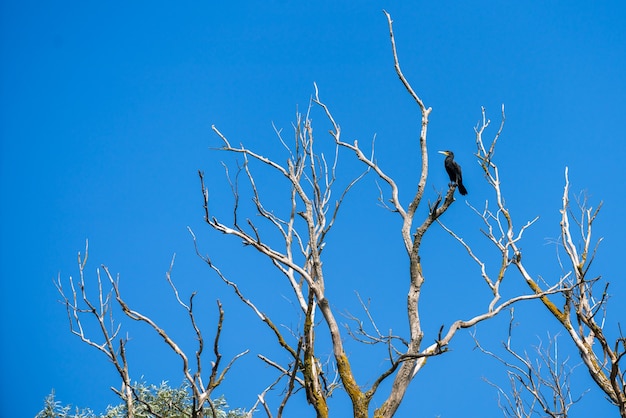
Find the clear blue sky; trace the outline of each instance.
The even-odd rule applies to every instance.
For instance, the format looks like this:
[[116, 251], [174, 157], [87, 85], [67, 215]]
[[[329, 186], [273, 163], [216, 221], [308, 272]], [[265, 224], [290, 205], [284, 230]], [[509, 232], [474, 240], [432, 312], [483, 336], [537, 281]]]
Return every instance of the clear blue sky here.
[[[71, 335], [52, 280], [77, 276], [76, 255], [90, 239], [89, 279], [101, 263], [119, 275], [129, 303], [154, 317], [193, 350], [192, 332], [163, 279], [173, 254], [177, 253], [174, 274], [183, 294], [198, 290], [207, 337], [215, 325], [214, 299], [221, 298], [227, 313], [222, 347], [226, 358], [249, 347], [253, 352], [236, 364], [221, 391], [233, 407], [249, 408], [274, 374], [255, 358], [259, 352], [284, 359], [270, 336], [195, 255], [187, 225], [196, 232], [205, 251], [236, 280], [262, 297], [260, 304], [288, 326], [293, 309], [283, 297], [289, 291], [274, 273], [238, 243], [213, 234], [203, 224], [197, 170], [204, 169], [216, 194], [225, 188], [219, 161], [227, 157], [208, 149], [219, 144], [209, 127], [214, 124], [232, 140], [281, 156], [271, 122], [289, 134], [296, 109], [305, 110], [315, 81], [348, 139], [366, 144], [377, 134], [378, 161], [398, 180], [406, 200], [416, 184], [418, 110], [400, 84], [393, 70], [384, 7], [393, 15], [399, 55], [405, 74], [432, 111], [429, 129], [432, 170], [429, 179], [431, 197], [448, 185], [438, 149], [453, 149], [463, 168], [469, 203], [480, 206], [491, 195], [474, 160], [474, 128], [484, 105], [493, 121], [498, 121], [501, 103], [506, 104], [507, 122], [498, 153], [507, 201], [519, 225], [538, 215], [542, 216], [522, 245], [534, 274], [553, 279], [559, 272], [554, 246], [545, 241], [558, 235], [558, 214], [565, 166], [569, 166], [573, 191], [588, 190], [593, 205], [605, 201], [595, 233], [604, 238], [594, 271], [612, 282], [609, 328], [626, 319], [626, 291], [622, 268], [625, 200], [623, 183], [626, 101], [626, 8], [622, 2], [380, 2], [246, 2], [187, 2], [175, 6], [164, 2], [60, 2], [5, 1], [0, 4], [1, 271], [0, 417], [31, 417], [41, 409], [44, 397], [54, 388], [59, 401], [100, 411], [118, 400], [108, 387], [120, 385], [106, 358]], [[328, 292], [336, 311], [358, 312], [354, 290], [369, 298], [382, 326], [405, 334], [402, 310], [407, 288], [406, 261], [399, 242], [398, 219], [376, 205], [377, 189], [372, 176], [361, 183], [340, 218], [327, 253]], [[505, 370], [474, 350], [467, 332], [460, 332], [446, 355], [432, 360], [412, 384], [398, 417], [499, 416], [495, 391], [480, 378], [505, 383]], [[441, 324], [478, 312], [487, 293], [475, 267], [448, 235], [432, 230], [423, 244], [427, 278], [422, 309], [430, 343]], [[132, 377], [154, 383], [167, 380], [174, 385], [181, 383], [180, 364], [157, 337], [126, 321]], [[519, 344], [528, 347], [558, 328], [535, 304], [519, 308]], [[592, 389], [572, 411], [574, 416], [617, 416], [580, 367], [574, 376], [576, 390]], [[444, 221], [472, 239], [488, 258], [489, 248], [477, 233], [480, 224], [461, 198], [444, 217]], [[368, 366], [356, 375], [364, 385], [371, 382], [385, 357], [349, 344], [355, 363]], [[476, 331], [493, 350], [505, 336], [507, 315]], [[333, 397], [334, 416], [344, 416], [349, 410], [341, 395]], [[319, 142], [326, 140], [323, 116], [314, 114]], [[301, 392], [290, 414], [304, 409]], [[271, 283], [273, 292], [261, 293], [259, 284]], [[217, 213], [228, 216], [227, 197]], [[577, 354], [569, 350], [572, 366], [578, 362]], [[347, 154], [341, 159], [352, 169], [352, 159]], [[568, 351], [569, 342], [563, 336], [560, 345]]]

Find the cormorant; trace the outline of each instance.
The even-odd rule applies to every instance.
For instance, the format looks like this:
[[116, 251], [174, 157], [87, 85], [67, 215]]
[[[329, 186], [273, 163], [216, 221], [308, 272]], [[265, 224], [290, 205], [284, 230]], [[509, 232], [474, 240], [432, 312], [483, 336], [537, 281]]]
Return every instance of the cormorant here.
[[462, 182], [462, 173], [460, 165], [454, 161], [454, 153], [451, 151], [439, 151], [439, 153], [446, 155], [444, 163], [445, 169], [449, 176], [451, 182], [457, 185], [459, 191], [461, 195], [466, 195], [467, 191]]

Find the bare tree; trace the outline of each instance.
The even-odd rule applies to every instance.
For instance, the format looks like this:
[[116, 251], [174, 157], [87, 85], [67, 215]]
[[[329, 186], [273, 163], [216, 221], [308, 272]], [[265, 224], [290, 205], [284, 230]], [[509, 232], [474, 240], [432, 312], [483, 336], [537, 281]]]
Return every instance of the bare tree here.
[[[327, 417], [329, 413], [327, 398], [337, 387], [336, 380], [329, 380], [316, 354], [317, 315], [318, 309], [330, 335], [334, 365], [342, 388], [351, 400], [354, 417], [369, 417], [370, 402], [384, 380], [392, 379], [391, 388], [384, 396], [384, 402], [374, 412], [374, 417], [392, 417], [398, 409], [410, 383], [425, 364], [427, 358], [443, 354], [458, 331], [492, 318], [504, 309], [519, 301], [544, 297], [564, 289], [561, 282], [546, 290], [519, 295], [502, 301], [499, 290], [503, 277], [491, 279], [486, 273], [482, 274], [493, 297], [482, 312], [467, 313], [468, 320], [458, 319], [446, 328], [442, 325], [432, 344], [424, 345], [424, 333], [419, 311], [419, 302], [425, 278], [421, 264], [420, 251], [424, 236], [453, 203], [456, 185], [452, 184], [445, 195], [438, 194], [432, 202], [424, 203], [429, 166], [428, 161], [427, 130], [431, 110], [415, 92], [401, 70], [396, 49], [391, 16], [386, 12], [395, 69], [400, 80], [419, 108], [421, 123], [417, 152], [421, 165], [417, 189], [408, 205], [402, 204], [398, 184], [374, 158], [373, 147], [369, 157], [357, 141], [347, 142], [342, 139], [340, 126], [335, 120], [329, 108], [320, 98], [317, 86], [306, 115], [298, 115], [294, 126], [295, 140], [290, 148], [277, 130], [278, 138], [287, 151], [287, 164], [282, 164], [243, 145], [233, 145], [225, 135], [213, 125], [213, 130], [222, 142], [221, 151], [239, 156], [244, 160], [233, 179], [226, 170], [233, 197], [232, 222], [226, 222], [212, 214], [210, 197], [203, 173], [199, 172], [203, 197], [206, 223], [217, 232], [235, 237], [270, 260], [291, 287], [296, 306], [301, 310], [303, 319], [301, 331], [292, 330], [293, 338], [283, 332], [253, 299], [243, 294], [236, 282], [227, 278], [211, 259], [196, 249], [206, 262], [271, 331], [278, 343], [290, 355], [290, 364], [282, 364], [264, 357], [260, 358], [280, 372], [278, 378], [258, 398], [268, 416], [273, 416], [264, 394], [282, 379], [287, 379], [284, 398], [276, 412], [280, 416], [296, 385], [303, 388], [318, 417]], [[386, 193], [381, 190], [380, 203], [401, 218], [402, 225], [399, 231], [409, 263], [407, 275], [408, 293], [405, 306], [410, 324], [405, 336], [367, 333], [362, 325], [346, 332], [362, 341], [374, 344], [385, 344], [388, 352], [388, 367], [366, 388], [356, 380], [350, 360], [344, 348], [344, 334], [326, 292], [327, 286], [332, 286], [332, 273], [327, 273], [323, 266], [323, 256], [327, 235], [334, 225], [344, 198], [363, 175], [372, 173], [386, 188]], [[254, 167], [266, 167], [279, 178], [286, 179], [289, 186], [283, 205], [290, 208], [287, 216], [280, 217], [273, 208], [267, 207], [257, 185]], [[363, 165], [363, 173], [343, 187], [336, 202], [331, 200], [331, 193], [335, 185], [338, 156], [342, 151], [351, 154]], [[330, 136], [335, 147], [331, 159], [316, 150], [310, 112], [321, 109], [331, 127]], [[244, 175], [252, 194], [257, 220], [243, 217], [240, 212], [239, 174]], [[364, 303], [368, 322], [377, 330], [374, 319]], [[428, 210], [422, 219], [417, 213], [425, 204]], [[280, 238], [277, 242], [266, 237], [277, 234]], [[517, 232], [520, 237], [527, 225]], [[363, 323], [353, 317], [357, 324]]]
[[[194, 316], [193, 306], [194, 292], [190, 297], [187, 305], [182, 301], [171, 277], [174, 261], [174, 257], [165, 278], [171, 286], [178, 302], [187, 312], [198, 343], [195, 353], [195, 371], [192, 375], [189, 358], [168, 333], [149, 317], [131, 308], [122, 297], [119, 286], [119, 276], [114, 278], [106, 266], [101, 266], [105, 277], [103, 281], [100, 268], [96, 270], [97, 282], [97, 302], [93, 302], [88, 293], [85, 278], [85, 268], [88, 257], [88, 244], [84, 256], [78, 255], [79, 279], [76, 283], [70, 275], [69, 282], [71, 294], [66, 293], [59, 277], [56, 285], [67, 311], [71, 332], [76, 335], [85, 343], [104, 353], [114, 366], [122, 382], [121, 389], [111, 388], [125, 403], [128, 418], [134, 418], [136, 402], [142, 403], [152, 416], [159, 417], [158, 413], [150, 409], [150, 405], [142, 400], [133, 387], [126, 355], [128, 337], [118, 338], [122, 325], [116, 323], [113, 317], [114, 300], [128, 318], [148, 324], [180, 358], [182, 363], [182, 372], [192, 391], [192, 403], [191, 418], [200, 418], [204, 416], [204, 406], [208, 404], [213, 416], [218, 416], [210, 398], [213, 390], [220, 385], [235, 360], [246, 354], [247, 350], [237, 355], [220, 371], [222, 355], [219, 351], [219, 341], [224, 318], [224, 313], [221, 303], [217, 301], [219, 316], [213, 344], [214, 357], [207, 384], [203, 380], [202, 356], [204, 349], [204, 338]], [[97, 323], [100, 334], [98, 338], [103, 342], [97, 342], [94, 338], [87, 335], [84, 324], [90, 318]], [[103, 282], [110, 287], [108, 291], [104, 289]]]
[[[524, 264], [521, 249], [518, 244], [523, 230], [538, 218], [528, 223], [516, 235], [513, 225], [513, 219], [503, 197], [503, 190], [500, 180], [498, 167], [494, 160], [495, 148], [505, 120], [503, 107], [501, 125], [491, 143], [486, 145], [482, 135], [490, 123], [483, 108], [482, 118], [475, 130], [476, 134], [477, 156], [488, 183], [492, 188], [495, 196], [495, 210], [486, 206], [483, 210], [472, 209], [483, 219], [485, 227], [483, 231], [488, 240], [494, 245], [501, 257], [500, 280], [511, 266], [518, 271], [531, 291], [538, 295], [545, 293], [545, 289], [561, 288], [560, 292], [542, 295], [540, 299], [544, 307], [561, 325], [574, 344], [595, 383], [617, 407], [622, 417], [626, 417], [626, 382], [623, 368], [619, 365], [626, 353], [626, 339], [617, 326], [618, 336], [612, 340], [607, 334], [605, 320], [608, 301], [608, 282], [602, 283], [600, 276], [591, 277], [589, 272], [601, 239], [592, 246], [592, 227], [601, 207], [592, 208], [585, 197], [578, 199], [576, 208], [571, 208], [570, 199], [568, 169], [565, 169], [565, 185], [562, 199], [559, 243], [565, 256], [559, 259], [564, 274], [553, 281], [554, 285], [547, 283], [541, 276], [530, 273]], [[483, 270], [485, 265], [458, 236], [457, 238]]]
[[[277, 371], [277, 377], [262, 390], [252, 410], [262, 408], [268, 417], [281, 417], [294, 393], [301, 389], [318, 417], [329, 417], [328, 397], [336, 390], [343, 390], [351, 401], [354, 418], [369, 417], [373, 397], [381, 401], [373, 412], [373, 417], [392, 417], [399, 408], [411, 382], [425, 365], [428, 358], [444, 354], [459, 330], [472, 327], [525, 300], [538, 299], [562, 325], [578, 349], [592, 377], [626, 418], [626, 402], [624, 373], [619, 364], [626, 351], [626, 340], [621, 335], [612, 342], [604, 333], [604, 316], [608, 298], [606, 289], [593, 293], [600, 279], [587, 277], [597, 246], [591, 249], [591, 226], [597, 215], [583, 199], [579, 206], [581, 216], [577, 223], [582, 245], [580, 249], [574, 244], [574, 229], [570, 224], [569, 183], [567, 175], [562, 207], [561, 240], [571, 270], [547, 284], [530, 273], [524, 266], [519, 244], [525, 232], [538, 218], [517, 227], [505, 202], [494, 152], [505, 122], [504, 107], [501, 123], [490, 144], [485, 145], [483, 135], [490, 123], [483, 109], [481, 122], [476, 126], [477, 157], [495, 197], [491, 208], [488, 201], [483, 210], [472, 208], [484, 223], [484, 234], [497, 250], [496, 275], [489, 273], [486, 262], [456, 233], [442, 223], [442, 217], [455, 201], [456, 184], [451, 184], [446, 192], [429, 196], [426, 187], [429, 171], [427, 133], [431, 110], [414, 90], [401, 69], [396, 47], [391, 16], [386, 12], [395, 74], [418, 107], [419, 131], [415, 153], [420, 162], [418, 183], [408, 203], [403, 203], [397, 182], [374, 156], [374, 146], [367, 150], [355, 140], [350, 142], [343, 139], [341, 129], [329, 107], [321, 100], [317, 86], [305, 115], [298, 114], [294, 126], [294, 140], [289, 146], [278, 129], [276, 134], [287, 155], [285, 164], [243, 145], [235, 145], [216, 126], [211, 127], [221, 142], [220, 151], [243, 160], [232, 177], [228, 164], [224, 165], [232, 196], [232, 221], [217, 216], [203, 172], [199, 171], [206, 223], [216, 232], [233, 237], [271, 262], [288, 286], [301, 319], [298, 325], [287, 330], [268, 315], [259, 301], [244, 293], [238, 282], [229, 278], [209, 256], [202, 254], [195, 234], [190, 229], [197, 252], [217, 275], [268, 329], [290, 360], [281, 362], [260, 354], [259, 359]], [[333, 286], [333, 273], [324, 266], [327, 238], [337, 221], [340, 208], [354, 186], [366, 175], [375, 177], [379, 187], [379, 203], [401, 221], [397, 231], [408, 260], [406, 310], [408, 328], [399, 334], [381, 332], [368, 305], [358, 295], [366, 320], [348, 314], [350, 325], [342, 327], [326, 289]], [[112, 361], [122, 380], [122, 389], [117, 392], [126, 403], [131, 417], [136, 396], [133, 392], [125, 352], [127, 339], [118, 339], [120, 328], [114, 324], [111, 314], [113, 299], [128, 318], [144, 323], [154, 330], [181, 359], [184, 375], [193, 393], [193, 417], [199, 417], [212, 392], [241, 353], [220, 371], [219, 341], [224, 313], [218, 301], [219, 319], [213, 347], [215, 359], [207, 382], [203, 381], [201, 358], [204, 348], [204, 340], [193, 314], [193, 293], [187, 304], [181, 300], [168, 272], [167, 277], [179, 303], [187, 312], [198, 341], [195, 357], [195, 372], [190, 371], [192, 361], [168, 334], [149, 317], [131, 309], [121, 296], [117, 279], [104, 267], [105, 280], [112, 288], [105, 294], [98, 269], [98, 303], [93, 303], [86, 294], [83, 273], [87, 256], [84, 260], [79, 257], [80, 279], [78, 287], [70, 277], [71, 296], [65, 293], [59, 280], [58, 287], [67, 308], [71, 329], [81, 340], [103, 352]], [[441, 325], [436, 335], [426, 337], [420, 310], [422, 289], [427, 279], [422, 268], [421, 251], [426, 232], [434, 225], [440, 226], [459, 242], [479, 268], [489, 300], [482, 309], [470, 308], [448, 326]], [[346, 335], [364, 344], [363, 350], [375, 345], [386, 349], [387, 366], [365, 385], [357, 380], [345, 346]], [[257, 182], [257, 170], [262, 167], [276, 176], [262, 181], [284, 180], [288, 186], [282, 202], [285, 213], [269, 205]], [[320, 152], [319, 139], [313, 133], [311, 112], [320, 112], [329, 126], [330, 155]], [[339, 187], [337, 173], [339, 154], [351, 155], [363, 171]], [[504, 298], [500, 289], [509, 271], [517, 271], [528, 286], [529, 292]], [[84, 316], [92, 316], [98, 323], [104, 342], [98, 344], [86, 336], [81, 321]], [[240, 176], [249, 188], [255, 219], [245, 217], [240, 205], [243, 194]], [[331, 361], [326, 365], [320, 360], [318, 336], [327, 332]], [[280, 384], [284, 387], [280, 404], [271, 406], [266, 394]], [[528, 367], [527, 359], [518, 355], [518, 360]], [[524, 375], [529, 378], [536, 374], [532, 369]], [[530, 385], [531, 393], [540, 393]]]

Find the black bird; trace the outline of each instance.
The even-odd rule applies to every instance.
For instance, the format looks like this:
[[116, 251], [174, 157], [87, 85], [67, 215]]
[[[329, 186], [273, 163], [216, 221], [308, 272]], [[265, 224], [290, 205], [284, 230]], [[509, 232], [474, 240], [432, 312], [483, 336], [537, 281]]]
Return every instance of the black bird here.
[[449, 176], [451, 182], [457, 185], [459, 191], [461, 195], [466, 195], [467, 191], [462, 182], [462, 173], [460, 165], [454, 161], [454, 153], [451, 151], [439, 151], [439, 153], [446, 155], [444, 163], [445, 169]]

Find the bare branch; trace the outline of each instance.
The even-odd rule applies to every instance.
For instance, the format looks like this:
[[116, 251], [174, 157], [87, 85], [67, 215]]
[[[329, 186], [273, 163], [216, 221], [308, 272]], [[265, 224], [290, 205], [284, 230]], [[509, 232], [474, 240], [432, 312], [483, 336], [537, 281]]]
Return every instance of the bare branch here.
[[[597, 297], [593, 289], [599, 278], [588, 279], [587, 275], [596, 253], [601, 239], [597, 241], [592, 251], [591, 239], [592, 225], [598, 214], [600, 206], [594, 210], [588, 206], [585, 198], [578, 200], [580, 217], [574, 220], [577, 228], [573, 227], [570, 221], [572, 211], [570, 207], [568, 169], [565, 168], [565, 185], [562, 199], [560, 244], [565, 254], [565, 263], [559, 255], [558, 260], [565, 272], [552, 288], [559, 289], [563, 306], [562, 310], [546, 295], [540, 298], [544, 306], [561, 324], [577, 348], [586, 367], [596, 383], [618, 408], [622, 417], [626, 418], [626, 384], [619, 363], [622, 357], [620, 352], [613, 349], [604, 332], [604, 315], [598, 319], [598, 313], [605, 312], [607, 300], [607, 284]], [[494, 191], [497, 210], [495, 214], [485, 209], [481, 216], [488, 228], [483, 232], [501, 253], [502, 266], [498, 278], [499, 282], [509, 266], [514, 265], [531, 290], [538, 296], [543, 293], [541, 276], [537, 279], [526, 269], [522, 261], [522, 252], [518, 245], [524, 231], [538, 219], [529, 222], [516, 233], [510, 213], [504, 202], [499, 175], [498, 168], [493, 159], [496, 143], [502, 130], [502, 124], [489, 147], [485, 147], [482, 136], [489, 123], [483, 110], [482, 121], [476, 128], [477, 157], [487, 180]], [[576, 230], [582, 243], [580, 247], [576, 245], [574, 235]], [[571, 271], [567, 271], [566, 265], [570, 265]], [[496, 230], [501, 234], [497, 237]]]
[[390, 15], [387, 11], [383, 10], [388, 22], [389, 28], [389, 33], [394, 61], [394, 66], [397, 74], [400, 80], [404, 86], [411, 96], [419, 106], [422, 113], [429, 111], [426, 107], [423, 102], [415, 92], [403, 74], [401, 70], [397, 54], [394, 34], [392, 24], [393, 22]]
[[[512, 363], [483, 348], [474, 334], [472, 334], [477, 348], [482, 352], [494, 358], [506, 367], [511, 387], [511, 396], [507, 395], [502, 388], [488, 381], [507, 401], [507, 405], [500, 405], [501, 409], [506, 415], [511, 417], [530, 416], [535, 413], [557, 418], [566, 418], [570, 407], [580, 400], [584, 393], [576, 398], [571, 397], [570, 379], [574, 369], [567, 364], [569, 359], [559, 360], [558, 341], [558, 335], [553, 337], [548, 336], [549, 344], [544, 350], [541, 343], [534, 348], [538, 360], [533, 361], [527, 353], [520, 354], [513, 349], [511, 343], [514, 316], [512, 308], [507, 342], [503, 343], [503, 347], [508, 356], [512, 357]], [[526, 400], [529, 395], [531, 400]]]
[[[79, 299], [74, 279], [70, 276], [71, 299], [66, 295], [59, 277], [55, 285], [62, 298], [62, 302], [66, 308], [71, 333], [79, 337], [81, 341], [105, 354], [114, 366], [122, 381], [121, 390], [113, 390], [125, 402], [129, 418], [134, 417], [133, 396], [130, 375], [125, 353], [125, 345], [128, 339], [119, 339], [119, 351], [116, 350], [114, 345], [122, 324], [116, 326], [113, 320], [110, 294], [103, 291], [100, 270], [97, 270], [98, 298], [97, 306], [93, 304], [87, 294], [84, 275], [89, 253], [88, 241], [86, 241], [84, 259], [78, 252], [78, 264], [80, 278], [78, 284], [80, 290], [81, 298]], [[95, 319], [104, 341], [98, 344], [87, 336], [84, 329], [82, 319], [84, 315]], [[109, 315], [110, 329], [106, 324]]]

